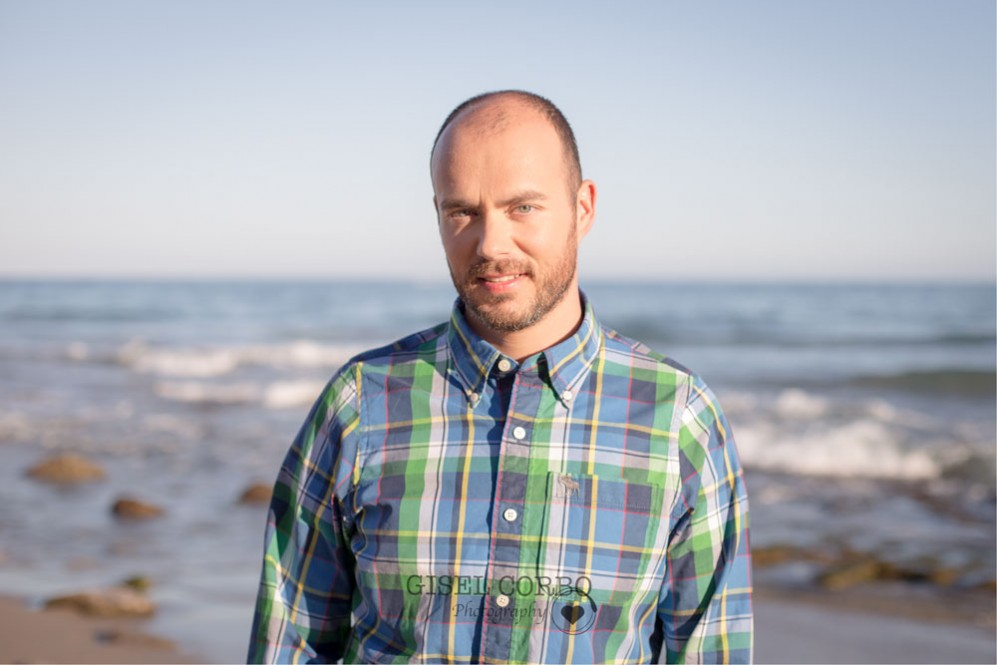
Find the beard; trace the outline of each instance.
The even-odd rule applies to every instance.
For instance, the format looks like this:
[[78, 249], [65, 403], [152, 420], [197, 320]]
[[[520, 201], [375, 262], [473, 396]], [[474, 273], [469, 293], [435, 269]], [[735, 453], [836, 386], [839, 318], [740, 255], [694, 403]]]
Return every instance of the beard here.
[[[484, 262], [473, 265], [463, 276], [455, 275], [453, 265], [449, 266], [454, 285], [467, 313], [489, 329], [505, 333], [521, 331], [536, 324], [563, 300], [574, 279], [577, 266], [577, 253], [576, 234], [572, 226], [572, 232], [557, 259], [545, 267], [526, 262], [508, 261]], [[521, 274], [533, 281], [535, 290], [531, 299], [521, 308], [513, 308], [512, 303], [518, 296], [514, 294], [490, 294], [478, 285], [478, 279], [486, 274]]]

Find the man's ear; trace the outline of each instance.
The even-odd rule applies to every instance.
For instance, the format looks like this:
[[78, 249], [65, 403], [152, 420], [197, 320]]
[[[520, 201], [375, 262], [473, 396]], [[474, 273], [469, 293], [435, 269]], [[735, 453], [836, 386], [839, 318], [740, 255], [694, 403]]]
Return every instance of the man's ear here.
[[579, 240], [587, 235], [591, 228], [595, 220], [595, 214], [597, 191], [595, 184], [590, 180], [584, 180], [580, 185], [577, 191], [576, 198], [576, 208], [577, 232]]

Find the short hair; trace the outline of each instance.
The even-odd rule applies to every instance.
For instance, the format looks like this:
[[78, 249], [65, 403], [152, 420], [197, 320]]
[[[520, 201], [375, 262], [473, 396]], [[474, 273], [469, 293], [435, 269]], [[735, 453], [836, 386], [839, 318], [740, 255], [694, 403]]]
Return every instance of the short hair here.
[[569, 185], [574, 189], [581, 183], [582, 175], [578, 148], [572, 128], [563, 114], [550, 100], [537, 94], [522, 90], [511, 89], [483, 93], [467, 99], [452, 110], [441, 126], [434, 140], [430, 155], [431, 159], [441, 137], [448, 127], [452, 124], [464, 113], [494, 98], [506, 96], [517, 99], [539, 113], [550, 122], [560, 139], [569, 173]]

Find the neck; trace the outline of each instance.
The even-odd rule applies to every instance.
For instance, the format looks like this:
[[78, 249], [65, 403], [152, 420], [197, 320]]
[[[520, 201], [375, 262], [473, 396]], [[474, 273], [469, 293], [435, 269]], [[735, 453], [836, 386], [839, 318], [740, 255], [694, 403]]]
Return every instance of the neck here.
[[568, 290], [563, 299], [537, 323], [523, 330], [512, 332], [497, 331], [487, 327], [472, 314], [467, 315], [467, 322], [474, 331], [503, 354], [520, 362], [537, 353], [554, 346], [574, 334], [580, 325], [584, 314], [582, 309], [580, 294], [576, 286]]

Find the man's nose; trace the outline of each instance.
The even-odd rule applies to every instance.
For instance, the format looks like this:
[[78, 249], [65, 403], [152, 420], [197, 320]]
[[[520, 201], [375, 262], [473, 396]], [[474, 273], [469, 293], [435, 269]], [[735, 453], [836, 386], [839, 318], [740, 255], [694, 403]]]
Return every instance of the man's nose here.
[[487, 260], [497, 259], [510, 253], [512, 246], [512, 222], [499, 212], [488, 212], [481, 215], [477, 252], [479, 256]]

